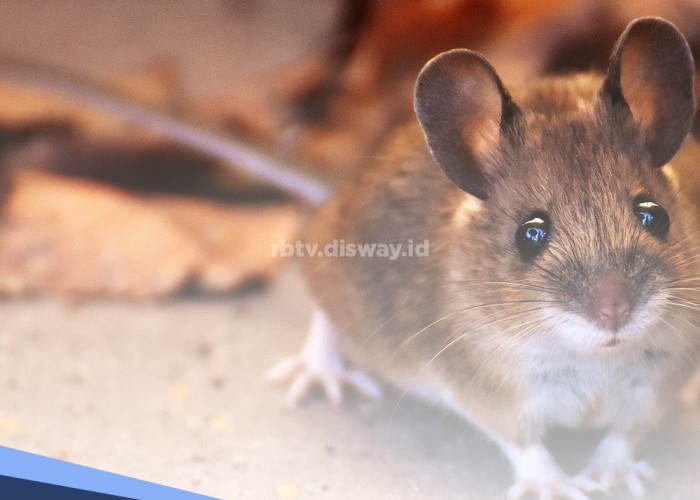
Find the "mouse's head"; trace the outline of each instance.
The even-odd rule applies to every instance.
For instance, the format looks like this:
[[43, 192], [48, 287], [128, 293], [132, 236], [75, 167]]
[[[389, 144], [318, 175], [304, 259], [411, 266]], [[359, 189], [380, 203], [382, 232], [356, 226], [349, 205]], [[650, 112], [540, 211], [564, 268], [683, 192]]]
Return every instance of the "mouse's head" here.
[[[690, 234], [696, 227], [679, 197], [672, 173], [666, 166], [688, 134], [695, 111], [692, 58], [687, 43], [674, 26], [658, 18], [644, 18], [630, 24], [615, 46], [608, 71], [603, 80], [585, 76], [545, 81], [511, 97], [490, 64], [481, 56], [468, 50], [454, 50], [433, 58], [422, 71], [416, 86], [415, 109], [434, 159], [453, 183], [481, 201], [454, 236], [473, 264], [464, 266], [461, 277], [472, 293], [497, 308], [514, 311], [504, 323], [515, 335], [552, 334], [582, 348], [623, 344], [645, 338], [645, 345], [662, 344], [670, 338], [654, 334], [666, 322], [671, 312], [698, 310], [698, 241]], [[474, 206], [473, 198], [465, 195], [465, 205]], [[688, 323], [689, 312], [677, 321]]]

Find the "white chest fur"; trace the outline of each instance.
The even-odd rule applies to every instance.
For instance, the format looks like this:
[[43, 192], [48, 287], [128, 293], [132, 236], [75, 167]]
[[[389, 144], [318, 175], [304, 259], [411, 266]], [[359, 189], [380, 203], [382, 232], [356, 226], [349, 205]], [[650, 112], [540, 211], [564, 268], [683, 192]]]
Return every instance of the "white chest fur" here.
[[658, 375], [668, 360], [665, 355], [638, 348], [622, 346], [597, 350], [593, 352], [581, 353], [553, 346], [551, 339], [538, 339], [524, 347], [525, 361], [521, 375], [527, 382], [527, 413], [537, 422], [545, 427], [552, 425], [571, 427], [585, 426], [600, 427], [624, 427], [656, 408], [655, 389], [658, 385]]

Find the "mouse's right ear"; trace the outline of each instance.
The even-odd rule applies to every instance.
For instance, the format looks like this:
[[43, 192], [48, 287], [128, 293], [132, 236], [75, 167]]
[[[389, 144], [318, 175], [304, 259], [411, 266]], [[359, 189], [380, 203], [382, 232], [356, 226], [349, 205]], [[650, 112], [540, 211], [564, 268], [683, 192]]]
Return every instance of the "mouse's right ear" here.
[[463, 190], [484, 200], [488, 195], [489, 166], [494, 164], [500, 154], [501, 141], [518, 110], [511, 100], [492, 66], [480, 54], [464, 49], [457, 49], [440, 54], [427, 63], [417, 79], [414, 97], [414, 108], [433, 157], [451, 181]]
[[690, 130], [695, 112], [693, 81], [694, 68], [692, 56], [686, 40], [674, 25], [660, 18], [640, 18], [630, 23], [618, 41], [612, 55], [608, 72], [600, 94], [602, 104], [610, 105], [615, 109], [629, 112], [639, 130], [654, 167], [661, 167], [675, 155]]

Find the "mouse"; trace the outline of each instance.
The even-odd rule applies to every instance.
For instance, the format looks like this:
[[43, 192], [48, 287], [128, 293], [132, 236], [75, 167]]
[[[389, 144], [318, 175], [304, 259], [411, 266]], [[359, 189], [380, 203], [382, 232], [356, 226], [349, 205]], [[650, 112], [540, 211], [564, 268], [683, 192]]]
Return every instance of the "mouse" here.
[[[649, 17], [632, 21], [616, 42], [605, 74], [580, 73], [506, 86], [484, 56], [468, 49], [454, 49], [431, 58], [417, 77], [414, 95], [415, 122], [399, 132], [372, 166], [321, 209], [306, 231], [299, 261], [316, 308], [301, 352], [283, 360], [266, 374], [270, 381], [287, 384], [287, 402], [297, 405], [319, 386], [332, 404], [339, 406], [347, 389], [380, 399], [384, 382], [450, 410], [490, 438], [502, 450], [512, 468], [513, 482], [506, 495], [511, 500], [529, 497], [583, 500], [592, 492], [621, 486], [640, 498], [654, 473], [650, 464], [635, 459], [635, 446], [662, 419], [698, 365], [700, 356], [700, 225], [689, 201], [681, 194], [671, 161], [690, 131], [695, 111], [692, 56], [684, 36], [667, 20]], [[567, 476], [542, 443], [547, 431], [555, 427], [601, 429], [606, 432], [581, 473]]]
[[[346, 385], [375, 400], [383, 394], [378, 377], [418, 397], [445, 406], [482, 431], [501, 448], [513, 467], [514, 479], [508, 498], [586, 498], [586, 491], [607, 490], [619, 483], [640, 497], [653, 468], [632, 458], [635, 446], [662, 417], [698, 362], [698, 221], [680, 190], [671, 161], [688, 132], [694, 113], [692, 58], [682, 35], [673, 25], [659, 18], [643, 18], [631, 23], [618, 40], [605, 75], [588, 74], [544, 79], [506, 88], [489, 62], [479, 54], [463, 49], [441, 54], [427, 64], [419, 76], [415, 91], [416, 123], [406, 126], [361, 177], [334, 197], [334, 187], [256, 149], [194, 123], [137, 104], [81, 77], [26, 61], [2, 58], [0, 77], [68, 97], [221, 160], [316, 207], [328, 203], [308, 229], [302, 268], [317, 306], [303, 351], [279, 363], [267, 376], [273, 382], [288, 383], [287, 402], [298, 405], [316, 385], [339, 407]], [[563, 473], [541, 442], [551, 426], [596, 427], [608, 430], [585, 469], [573, 478]]]

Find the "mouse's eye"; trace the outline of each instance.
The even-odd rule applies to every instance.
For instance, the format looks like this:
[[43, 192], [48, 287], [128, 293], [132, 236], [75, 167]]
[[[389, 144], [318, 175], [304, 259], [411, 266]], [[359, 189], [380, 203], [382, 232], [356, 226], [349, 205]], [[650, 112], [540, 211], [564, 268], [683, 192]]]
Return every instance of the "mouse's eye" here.
[[516, 231], [516, 246], [523, 261], [531, 261], [542, 251], [551, 239], [550, 230], [550, 221], [547, 215], [541, 212], [533, 213], [524, 223], [522, 223]]
[[670, 227], [670, 219], [668, 213], [665, 209], [654, 202], [638, 196], [634, 203], [634, 211], [637, 218], [642, 227], [659, 240], [665, 240]]

